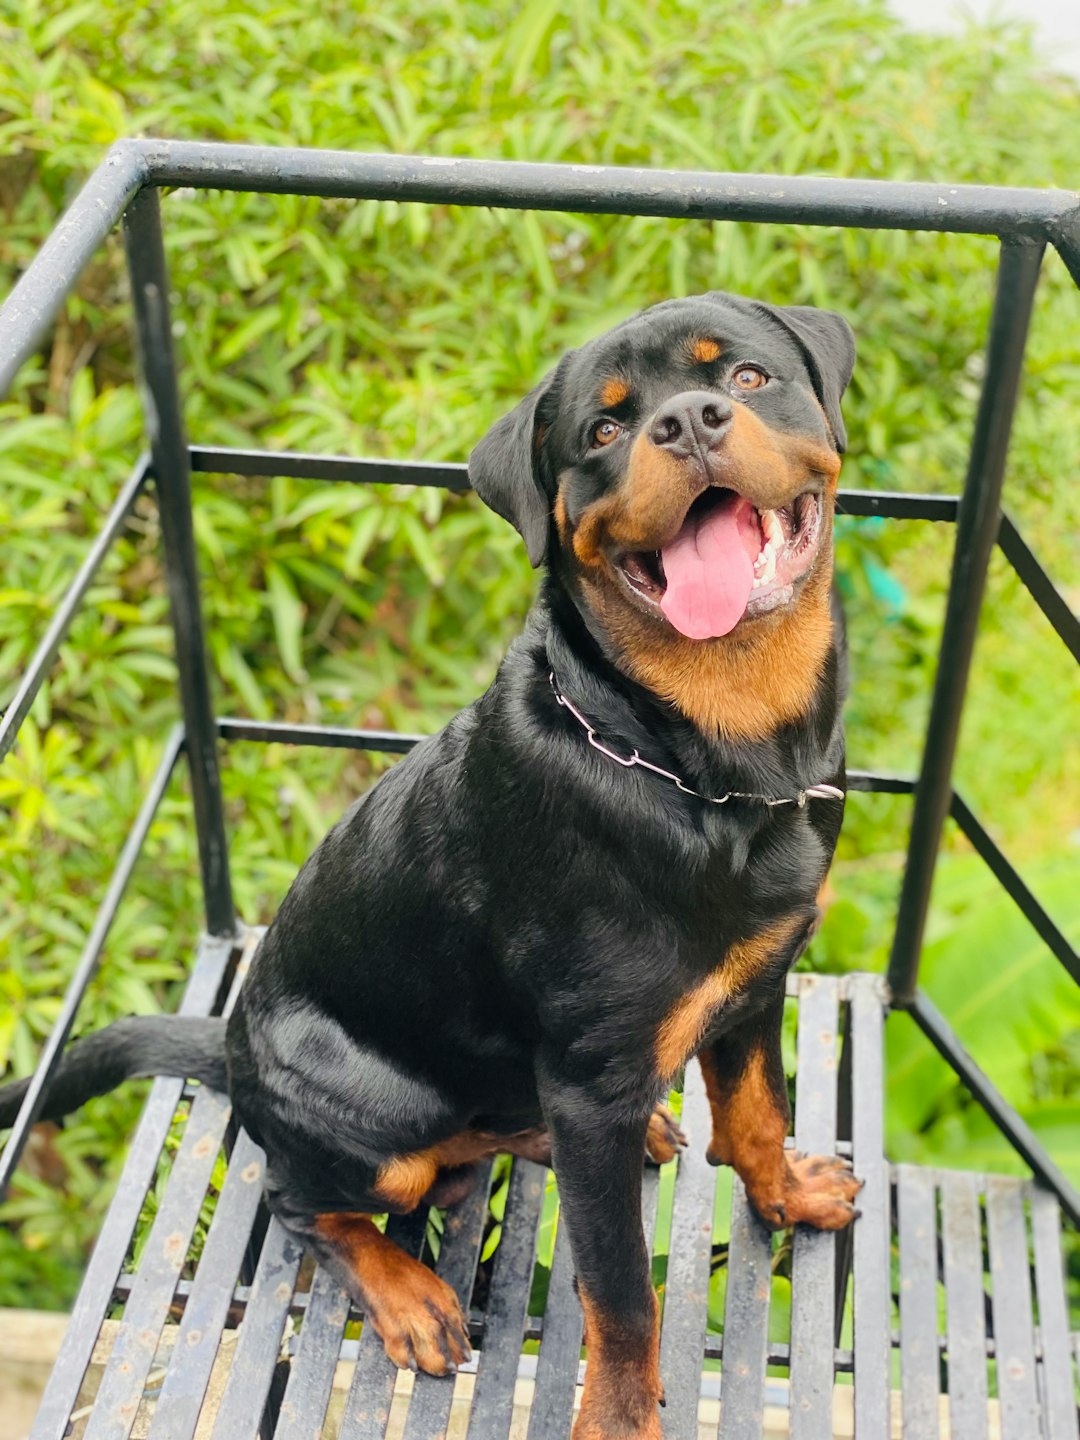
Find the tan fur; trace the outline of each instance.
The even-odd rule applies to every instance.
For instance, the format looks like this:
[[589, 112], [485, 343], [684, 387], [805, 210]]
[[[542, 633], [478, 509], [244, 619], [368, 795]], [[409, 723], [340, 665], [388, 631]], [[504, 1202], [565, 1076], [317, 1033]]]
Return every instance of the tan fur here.
[[564, 546], [567, 538], [569, 524], [565, 496], [561, 490], [556, 494], [553, 510], [557, 531]]
[[658, 1076], [665, 1079], [673, 1075], [699, 1047], [709, 1021], [719, 1007], [753, 982], [762, 969], [805, 923], [805, 915], [797, 914], [779, 920], [748, 940], [736, 943], [729, 948], [719, 966], [678, 1002], [662, 1021], [657, 1035], [655, 1064]]
[[659, 628], [650, 618], [611, 594], [607, 586], [592, 585], [592, 601], [634, 678], [679, 710], [705, 734], [736, 740], [760, 740], [806, 715], [828, 657], [832, 638], [832, 621], [829, 606], [830, 554], [819, 558], [794, 607], [754, 622], [742, 635], [698, 642]]
[[661, 1440], [662, 1432], [657, 1407], [663, 1393], [659, 1375], [659, 1330], [657, 1301], [652, 1294], [653, 1312], [651, 1331], [645, 1336], [630, 1336], [608, 1318], [582, 1286], [578, 1290], [585, 1318], [586, 1369], [580, 1414], [573, 1431], [573, 1440], [610, 1440], [617, 1435], [622, 1440]]
[[707, 1152], [711, 1163], [734, 1165], [752, 1194], [776, 1188], [784, 1173], [784, 1144], [789, 1118], [780, 1108], [766, 1077], [764, 1051], [753, 1051], [735, 1086], [723, 1084], [715, 1071], [708, 1049], [698, 1055], [712, 1115], [712, 1139]]
[[802, 1222], [827, 1231], [845, 1228], [856, 1217], [852, 1203], [862, 1185], [845, 1162], [832, 1157], [808, 1156], [784, 1150], [789, 1118], [786, 1108], [768, 1081], [765, 1052], [759, 1048], [750, 1053], [744, 1069], [734, 1082], [720, 1079], [708, 1049], [698, 1054], [712, 1114], [713, 1134], [706, 1156], [712, 1164], [731, 1164], [742, 1179], [751, 1203], [766, 1224], [775, 1230]]
[[611, 377], [604, 381], [599, 393], [600, 404], [606, 408], [613, 408], [624, 402], [631, 392], [631, 387], [622, 377]]
[[693, 361], [700, 363], [710, 363], [715, 361], [720, 357], [721, 347], [718, 342], [710, 338], [699, 338], [692, 341], [690, 347], [690, 354]]
[[486, 1132], [464, 1131], [424, 1150], [393, 1157], [380, 1166], [376, 1176], [374, 1192], [390, 1206], [405, 1213], [414, 1209], [433, 1186], [441, 1169], [454, 1169], [503, 1152], [546, 1163], [548, 1148], [547, 1132], [542, 1126], [510, 1136], [499, 1136]]
[[640, 432], [631, 449], [626, 475], [618, 488], [586, 507], [576, 519], [573, 541], [574, 554], [587, 568], [610, 567], [606, 552], [612, 544], [622, 552], [656, 548], [660, 542], [655, 539], [659, 525], [665, 529], [664, 541], [676, 532], [690, 504], [705, 486], [691, 482], [684, 464], [667, 450], [654, 444], [644, 432]]
[[379, 1231], [366, 1213], [325, 1213], [315, 1216], [315, 1234], [345, 1263], [352, 1278], [352, 1288], [362, 1301], [368, 1319], [383, 1341], [388, 1357], [401, 1368], [411, 1368], [442, 1376], [470, 1357], [470, 1346], [465, 1320], [455, 1292], [426, 1266], [410, 1256]]

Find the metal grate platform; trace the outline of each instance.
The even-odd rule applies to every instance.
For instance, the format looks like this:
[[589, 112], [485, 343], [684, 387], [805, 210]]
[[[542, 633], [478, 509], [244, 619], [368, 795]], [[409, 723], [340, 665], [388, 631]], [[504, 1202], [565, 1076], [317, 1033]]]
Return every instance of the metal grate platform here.
[[[644, 1172], [644, 1209], [663, 1301], [661, 1368], [667, 1396], [662, 1425], [669, 1440], [839, 1436], [1026, 1440], [1077, 1440], [1075, 1366], [1077, 1338], [1068, 1334], [1056, 1197], [1018, 1179], [888, 1166], [882, 1152], [882, 982], [874, 976], [799, 976], [788, 983], [798, 1014], [794, 1143], [801, 1149], [850, 1154], [865, 1183], [860, 1221], [841, 1237], [799, 1230], [790, 1244], [766, 1231], [747, 1208], [740, 1183], [703, 1160], [710, 1116], [697, 1066], [688, 1067], [683, 1119], [692, 1145], [663, 1172]], [[582, 1324], [566, 1237], [557, 1226], [545, 1297], [535, 1281], [541, 1215], [553, 1208], [546, 1171], [529, 1161], [512, 1162], [500, 1241], [490, 1262], [479, 1262], [491, 1221], [488, 1180], [446, 1217], [436, 1266], [467, 1307], [477, 1358], [455, 1381], [399, 1374], [336, 1282], [306, 1261], [292, 1238], [260, 1209], [263, 1154], [243, 1133], [231, 1134], [228, 1101], [216, 1092], [163, 1079], [155, 1083], [30, 1438], [241, 1440], [245, 1437], [431, 1440], [447, 1434], [475, 1440], [564, 1440], [582, 1375]], [[182, 1010], [204, 1014], [239, 984], [259, 934], [248, 930], [239, 956], [228, 941], [203, 940]], [[187, 1114], [148, 1236], [134, 1264], [131, 1238], [179, 1105]], [[427, 1216], [419, 1214], [390, 1221], [398, 1242], [430, 1259]], [[773, 1271], [790, 1272], [791, 1314], [768, 1314]], [[715, 1329], [709, 1319], [710, 1276], [726, 1269], [726, 1297]], [[214, 1212], [199, 1253], [192, 1246], [210, 1191]]]

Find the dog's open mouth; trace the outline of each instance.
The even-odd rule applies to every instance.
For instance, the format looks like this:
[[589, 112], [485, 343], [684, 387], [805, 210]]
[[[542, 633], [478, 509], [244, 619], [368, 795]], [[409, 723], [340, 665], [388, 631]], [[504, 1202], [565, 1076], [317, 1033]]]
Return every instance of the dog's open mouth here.
[[693, 640], [727, 635], [744, 617], [758, 616], [791, 601], [797, 584], [809, 572], [819, 547], [822, 528], [821, 494], [808, 490], [781, 509], [758, 511], [749, 500], [730, 489], [711, 487], [692, 504], [676, 536], [658, 550], [627, 552], [616, 562], [629, 586], [644, 600], [660, 609], [674, 628]]

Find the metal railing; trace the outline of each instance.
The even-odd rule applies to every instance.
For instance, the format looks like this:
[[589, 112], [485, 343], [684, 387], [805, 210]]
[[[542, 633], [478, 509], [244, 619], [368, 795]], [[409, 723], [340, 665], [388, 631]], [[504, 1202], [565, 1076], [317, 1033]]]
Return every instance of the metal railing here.
[[468, 489], [465, 466], [189, 446], [184, 432], [170, 322], [158, 190], [177, 185], [267, 193], [628, 215], [987, 234], [1001, 239], [996, 295], [987, 346], [986, 367], [964, 487], [959, 497], [841, 490], [841, 513], [956, 523], [956, 543], [922, 765], [917, 778], [849, 771], [850, 789], [914, 795], [913, 818], [888, 975], [893, 1007], [907, 1010], [1042, 1182], [1055, 1190], [1072, 1221], [1080, 1225], [1080, 1197], [1031, 1130], [982, 1072], [918, 985], [918, 963], [943, 825], [950, 814], [1060, 962], [1079, 983], [1080, 962], [1074, 949], [952, 785], [953, 763], [990, 554], [995, 541], [1073, 656], [1080, 660], [1080, 623], [1001, 508], [1002, 485], [1031, 311], [1044, 248], [1053, 245], [1080, 286], [1080, 194], [1049, 190], [742, 175], [384, 155], [146, 140], [121, 142], [112, 147], [0, 310], [0, 399], [33, 352], [91, 256], [122, 215], [152, 449], [136, 465], [58, 609], [0, 722], [0, 761], [9, 750], [94, 575], [148, 480], [156, 487], [177, 657], [183, 723], [173, 734], [125, 846], [0, 1161], [0, 1195], [6, 1190], [76, 1017], [134, 863], [181, 750], [189, 763], [208, 931], [226, 937], [235, 930], [218, 759], [218, 742], [238, 739], [404, 752], [420, 737], [395, 733], [219, 718], [213, 711], [199, 599], [190, 489], [191, 472], [307, 478], [348, 483], [389, 482]]

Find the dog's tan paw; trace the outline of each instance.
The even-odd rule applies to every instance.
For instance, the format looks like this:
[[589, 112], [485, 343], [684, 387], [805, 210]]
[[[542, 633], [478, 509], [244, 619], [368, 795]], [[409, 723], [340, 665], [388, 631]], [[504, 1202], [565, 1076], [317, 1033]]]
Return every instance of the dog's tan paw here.
[[851, 1224], [860, 1214], [853, 1202], [863, 1183], [853, 1173], [849, 1162], [835, 1157], [806, 1155], [796, 1152], [786, 1157], [787, 1179], [781, 1196], [765, 1198], [753, 1196], [754, 1205], [766, 1223], [774, 1230], [801, 1223], [822, 1230], [840, 1230]]
[[412, 1260], [408, 1266], [398, 1265], [394, 1290], [371, 1306], [369, 1319], [383, 1341], [388, 1356], [397, 1367], [439, 1376], [456, 1372], [458, 1366], [468, 1360], [472, 1353], [464, 1316], [455, 1292], [429, 1269], [418, 1262]]
[[654, 1165], [663, 1165], [675, 1157], [688, 1143], [687, 1138], [671, 1111], [665, 1105], [658, 1105], [650, 1118], [646, 1140], [646, 1159]]

